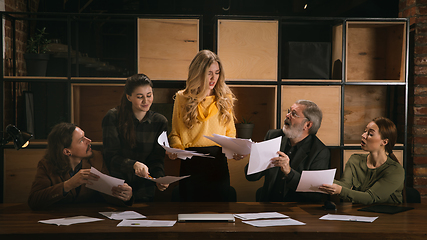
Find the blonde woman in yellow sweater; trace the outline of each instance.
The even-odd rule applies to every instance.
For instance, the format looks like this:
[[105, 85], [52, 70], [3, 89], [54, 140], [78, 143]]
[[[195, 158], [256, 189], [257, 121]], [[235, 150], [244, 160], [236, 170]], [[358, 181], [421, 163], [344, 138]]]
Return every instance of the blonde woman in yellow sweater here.
[[[234, 122], [234, 110], [233, 110], [235, 98], [233, 93], [225, 83], [224, 71], [220, 60], [216, 54], [208, 50], [201, 50], [194, 58], [189, 67], [188, 78], [186, 82], [186, 88], [177, 92], [175, 98], [172, 121], [172, 130], [169, 136], [169, 140], [171, 147], [182, 149], [191, 150], [203, 153], [208, 153], [216, 158], [194, 157], [181, 161], [180, 172], [180, 176], [191, 175], [191, 177], [181, 180], [179, 184], [180, 196], [180, 201], [229, 201], [230, 181], [227, 159], [218, 145], [203, 136], [212, 136], [212, 134], [217, 134], [235, 138], [236, 132]], [[168, 154], [171, 159], [175, 159], [176, 155]]]

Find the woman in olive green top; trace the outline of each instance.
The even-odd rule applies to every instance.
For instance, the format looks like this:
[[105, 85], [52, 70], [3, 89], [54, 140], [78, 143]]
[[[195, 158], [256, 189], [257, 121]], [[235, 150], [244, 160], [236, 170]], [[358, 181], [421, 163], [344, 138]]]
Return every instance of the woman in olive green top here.
[[392, 121], [386, 118], [380, 117], [370, 122], [366, 127], [361, 140], [361, 149], [370, 153], [368, 154], [353, 154], [346, 164], [342, 179], [340, 181], [334, 180], [333, 185], [323, 184], [319, 189], [329, 194], [338, 195], [343, 199], [349, 200], [355, 203], [369, 204], [376, 203], [402, 203], [403, 199], [402, 194], [405, 174], [403, 168], [395, 156], [392, 151], [397, 139], [397, 132], [396, 127]]

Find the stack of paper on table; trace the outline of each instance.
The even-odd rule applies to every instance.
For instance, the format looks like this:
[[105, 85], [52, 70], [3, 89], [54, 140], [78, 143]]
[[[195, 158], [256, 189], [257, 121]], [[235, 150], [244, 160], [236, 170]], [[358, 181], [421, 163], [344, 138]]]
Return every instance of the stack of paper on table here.
[[110, 219], [116, 220], [133, 219], [137, 219], [146, 218], [146, 216], [142, 215], [141, 214], [134, 211], [123, 211], [121, 212], [98, 212], [101, 214], [109, 218]]
[[[239, 214], [235, 214], [235, 217], [239, 218], [243, 220], [242, 222], [246, 224], [258, 227], [280, 226], [302, 225], [305, 225], [305, 223], [289, 218], [289, 216], [276, 212], [266, 212], [264, 213], [251, 213]], [[261, 220], [254, 220], [256, 219], [263, 219]]]
[[194, 151], [183, 150], [170, 147], [167, 136], [166, 131], [165, 131], [159, 136], [158, 141], [158, 143], [167, 151], [171, 153], [176, 153], [178, 158], [182, 159], [183, 160], [190, 158], [190, 159], [194, 156], [199, 156], [203, 157], [214, 158], [213, 156], [209, 156], [209, 154], [198, 153]]
[[241, 155], [245, 155], [250, 154], [248, 170], [247, 173], [248, 175], [263, 171], [273, 167], [270, 160], [273, 158], [278, 156], [277, 152], [281, 149], [280, 148], [282, 138], [281, 136], [276, 138], [261, 142], [257, 143], [251, 141], [247, 139], [234, 138], [213, 134], [213, 136], [204, 136], [207, 138], [220, 145], [221, 145], [223, 153], [225, 154], [228, 159], [232, 159], [234, 153]]
[[116, 226], [119, 227], [171, 227], [177, 222], [175, 221], [154, 220], [123, 220]]
[[85, 216], [76, 216], [74, 217], [62, 218], [46, 220], [42, 220], [38, 221], [39, 223], [52, 224], [59, 225], [57, 226], [63, 225], [67, 226], [73, 224], [82, 223], [86, 223], [90, 222], [101, 221], [105, 219], [94, 218]]
[[363, 222], [367, 222], [371, 223], [377, 219], [379, 217], [370, 217], [360, 216], [344, 215], [332, 214], [329, 214], [325, 215], [318, 219], [325, 220], [331, 220], [346, 221]]
[[234, 214], [234, 216], [240, 219], [245, 220], [264, 219], [283, 218], [289, 218], [289, 216], [276, 212], [266, 212], [262, 213], [250, 213], [238, 214]]

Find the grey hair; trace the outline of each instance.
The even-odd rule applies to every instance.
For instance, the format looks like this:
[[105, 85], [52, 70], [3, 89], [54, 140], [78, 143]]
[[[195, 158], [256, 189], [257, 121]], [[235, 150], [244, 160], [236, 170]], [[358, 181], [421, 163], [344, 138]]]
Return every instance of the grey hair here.
[[313, 102], [309, 100], [299, 100], [294, 103], [298, 104], [303, 105], [306, 107], [303, 111], [304, 116], [310, 121], [311, 121], [313, 125], [312, 126], [309, 130], [309, 134], [316, 134], [321, 125], [323, 115], [321, 109]]

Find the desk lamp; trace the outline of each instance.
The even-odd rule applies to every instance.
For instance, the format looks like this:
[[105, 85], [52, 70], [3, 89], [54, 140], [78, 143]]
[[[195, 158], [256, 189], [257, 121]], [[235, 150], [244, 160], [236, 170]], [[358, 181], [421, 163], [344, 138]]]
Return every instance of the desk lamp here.
[[29, 139], [34, 136], [33, 135], [29, 133], [21, 131], [13, 125], [10, 124], [6, 127], [5, 132], [9, 135], [6, 139], [4, 136], [1, 140], [1, 146], [5, 146], [8, 142], [13, 140], [15, 149], [18, 150], [27, 147], [29, 144]]

